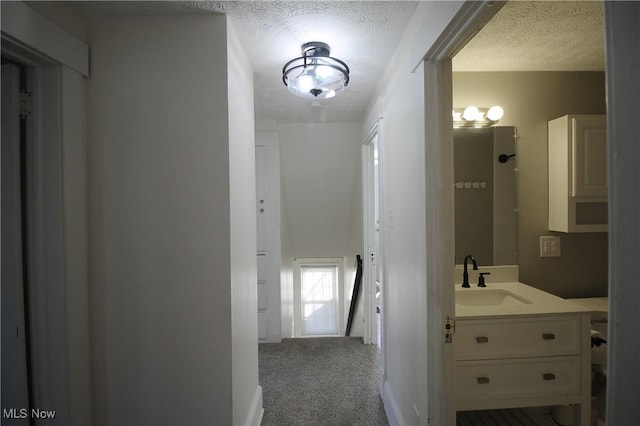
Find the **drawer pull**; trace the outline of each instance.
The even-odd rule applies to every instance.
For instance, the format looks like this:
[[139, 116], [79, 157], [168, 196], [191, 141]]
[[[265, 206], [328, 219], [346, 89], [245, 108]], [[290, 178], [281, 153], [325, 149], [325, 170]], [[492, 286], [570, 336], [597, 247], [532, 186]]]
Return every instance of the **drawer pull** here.
[[489, 340], [488, 337], [484, 336], [480, 336], [476, 337], [476, 342], [479, 343], [488, 343]]
[[543, 333], [542, 337], [543, 337], [544, 340], [555, 340], [555, 334], [553, 333]]
[[490, 381], [491, 380], [487, 377], [477, 377], [477, 383], [480, 384], [488, 384]]
[[556, 377], [555, 374], [551, 373], [545, 373], [544, 375], [543, 373], [543, 378], [545, 381], [554, 380], [555, 380]]

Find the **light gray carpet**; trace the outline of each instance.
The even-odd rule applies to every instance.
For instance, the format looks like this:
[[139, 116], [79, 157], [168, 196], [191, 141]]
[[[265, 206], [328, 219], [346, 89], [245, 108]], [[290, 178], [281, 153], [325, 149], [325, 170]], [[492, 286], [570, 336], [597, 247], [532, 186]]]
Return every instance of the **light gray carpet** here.
[[259, 345], [260, 384], [263, 388], [263, 399], [264, 413], [262, 425], [269, 426], [302, 425], [306, 426], [321, 425], [366, 425], [375, 426], [388, 424], [379, 392], [379, 355], [377, 345], [364, 345], [361, 338], [348, 337], [324, 338], [284, 339], [282, 343], [264, 343]]

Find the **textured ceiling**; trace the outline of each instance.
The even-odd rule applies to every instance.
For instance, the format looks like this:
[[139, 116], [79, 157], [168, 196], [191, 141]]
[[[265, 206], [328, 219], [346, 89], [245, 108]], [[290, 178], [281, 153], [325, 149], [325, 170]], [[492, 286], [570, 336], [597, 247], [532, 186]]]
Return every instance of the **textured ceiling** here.
[[453, 71], [605, 71], [603, 2], [599, 1], [514, 1], [506, 3], [488, 24], [453, 58]]
[[[99, 1], [65, 2], [69, 7], [87, 18], [109, 15], [164, 15], [206, 13], [224, 13], [229, 16], [249, 57], [255, 71], [255, 119], [271, 119], [284, 122], [325, 121], [360, 121], [375, 87], [405, 28], [418, 2], [384, 1], [273, 1]], [[499, 71], [604, 70], [604, 40], [602, 2], [580, 1], [571, 2], [557, 1], [513, 1], [506, 4], [498, 13], [455, 57], [453, 63], [454, 71]], [[352, 71], [350, 86], [333, 99], [319, 100], [320, 107], [312, 107], [312, 102], [290, 94], [281, 81], [282, 66], [289, 60], [300, 55], [300, 44], [312, 40], [330, 43], [332, 55], [347, 62]]]
[[[417, 3], [401, 2], [372, 2], [368, 1], [348, 2], [343, 1], [325, 2], [304, 1], [300, 2], [276, 2], [225, 3], [226, 12], [230, 15], [254, 67], [256, 118], [284, 121], [324, 120], [331, 121], [359, 121], [387, 63], [394, 50]], [[281, 82], [282, 67], [287, 61], [301, 55], [300, 46], [307, 41], [321, 41], [331, 45], [331, 55], [346, 62], [351, 70], [349, 87], [335, 98], [319, 100], [320, 107], [311, 107], [313, 101], [293, 96]]]
[[[67, 2], [68, 6], [85, 17], [122, 15], [183, 14], [216, 12], [228, 14], [254, 68], [255, 104], [256, 119], [272, 119], [284, 122], [321, 121], [355, 122], [361, 119], [388, 60], [394, 51], [418, 2], [388, 1], [384, 2], [372, 1], [304, 1], [298, 2], [277, 0], [273, 1], [114, 2]], [[321, 100], [312, 108], [313, 101], [293, 96], [281, 81], [283, 65], [290, 60], [301, 55], [301, 45], [309, 41], [321, 41], [331, 45], [331, 55], [345, 61], [351, 69], [351, 80], [348, 88], [334, 98]]]

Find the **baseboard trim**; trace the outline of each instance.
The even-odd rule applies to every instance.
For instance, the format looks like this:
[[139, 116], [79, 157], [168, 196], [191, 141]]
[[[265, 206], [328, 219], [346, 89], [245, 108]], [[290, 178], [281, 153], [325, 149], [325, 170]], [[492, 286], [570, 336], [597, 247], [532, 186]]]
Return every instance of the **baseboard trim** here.
[[247, 418], [247, 425], [256, 426], [260, 426], [263, 416], [264, 412], [263, 403], [262, 388], [259, 384], [256, 389], [252, 403]]
[[401, 411], [400, 411], [395, 397], [388, 382], [389, 381], [385, 381], [383, 389], [383, 402], [389, 423], [392, 426], [399, 426], [408, 424], [403, 417]]

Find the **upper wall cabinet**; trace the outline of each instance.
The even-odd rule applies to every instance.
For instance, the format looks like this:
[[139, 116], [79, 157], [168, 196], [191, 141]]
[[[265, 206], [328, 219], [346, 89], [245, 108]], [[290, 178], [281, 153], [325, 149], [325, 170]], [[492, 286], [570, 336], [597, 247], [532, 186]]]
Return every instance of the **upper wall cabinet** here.
[[607, 136], [605, 115], [567, 115], [548, 122], [549, 209], [549, 230], [561, 232], [606, 232], [608, 228], [607, 177]]

